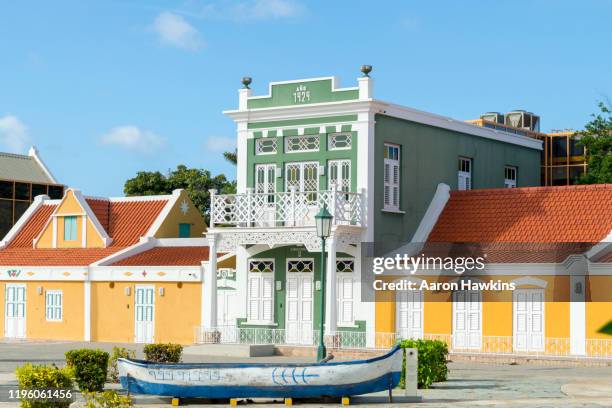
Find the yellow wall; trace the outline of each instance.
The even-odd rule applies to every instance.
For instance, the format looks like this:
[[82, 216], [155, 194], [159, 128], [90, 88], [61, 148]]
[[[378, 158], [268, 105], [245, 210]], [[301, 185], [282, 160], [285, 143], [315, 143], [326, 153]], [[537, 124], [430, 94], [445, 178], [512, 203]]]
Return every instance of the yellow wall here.
[[[183, 283], [181, 289], [177, 282], [146, 282], [145, 284], [155, 286], [155, 342], [176, 342], [185, 344], [192, 343], [194, 338], [194, 327], [200, 325], [200, 297], [201, 285], [197, 283]], [[130, 282], [114, 282], [114, 288], [110, 288], [112, 282], [92, 282], [92, 341], [122, 342], [133, 342], [135, 334], [134, 297], [136, 283]], [[159, 295], [159, 287], [165, 287], [164, 297]], [[125, 287], [130, 287], [130, 296], [125, 296]]]
[[[81, 341], [84, 335], [84, 318], [83, 314], [84, 300], [83, 283], [70, 281], [32, 281], [28, 282], [18, 281], [0, 282], [0, 327], [4, 336], [5, 296], [6, 283], [26, 284], [26, 337], [30, 339], [74, 340]], [[62, 321], [46, 321], [45, 298], [46, 290], [62, 290]], [[37, 294], [40, 286], [43, 290], [42, 294]]]
[[586, 339], [605, 339], [612, 340], [612, 336], [598, 332], [604, 325], [612, 320], [612, 276], [588, 276], [586, 284], [587, 288], [586, 319]]
[[[198, 209], [197, 209], [189, 198], [187, 193], [183, 190], [179, 198], [175, 204], [171, 209], [168, 215], [162, 223], [155, 236], [157, 238], [175, 238], [179, 236], [179, 223], [188, 223], [191, 225], [190, 232], [191, 237], [201, 238], [206, 230], [206, 224]], [[181, 210], [181, 206], [185, 200], [190, 208], [185, 215]]]
[[[194, 340], [194, 327], [200, 326], [201, 320], [201, 284], [197, 283], [183, 283], [181, 288], [176, 282], [156, 283], [155, 306], [155, 342], [174, 342], [184, 344], [192, 344]], [[165, 290], [164, 296], [159, 296], [159, 288], [164, 286]]]
[[6, 282], [1, 282], [0, 280], [0, 337], [4, 337], [5, 329], [5, 321], [4, 321], [6, 313], [5, 308], [6, 285]]
[[[26, 337], [32, 339], [51, 339], [74, 340], [83, 340], [84, 332], [84, 295], [83, 282], [76, 282], [54, 281], [42, 282], [39, 281], [35, 282], [28, 282], [26, 290]], [[45, 297], [47, 290], [62, 290], [62, 322], [46, 322]], [[42, 287], [44, 292], [40, 295], [38, 294], [38, 287]]]
[[[547, 286], [545, 290], [545, 337], [568, 338], [570, 334], [569, 329], [569, 276], [538, 276], [534, 275], [535, 278], [547, 281]], [[508, 291], [492, 292], [483, 292], [482, 317], [482, 336], [513, 336], [513, 309], [512, 292]], [[452, 297], [451, 292], [434, 292], [429, 290], [424, 292], [424, 334], [452, 334]], [[396, 310], [394, 293], [387, 293], [377, 292], [376, 315], [376, 332], [396, 332]], [[507, 282], [514, 280], [518, 276], [489, 276], [479, 278], [485, 282], [489, 280]], [[429, 282], [448, 282], [456, 277], [421, 277]], [[385, 281], [393, 281], [401, 277], [384, 277]], [[534, 286], [521, 285], [517, 288], [534, 288]]]

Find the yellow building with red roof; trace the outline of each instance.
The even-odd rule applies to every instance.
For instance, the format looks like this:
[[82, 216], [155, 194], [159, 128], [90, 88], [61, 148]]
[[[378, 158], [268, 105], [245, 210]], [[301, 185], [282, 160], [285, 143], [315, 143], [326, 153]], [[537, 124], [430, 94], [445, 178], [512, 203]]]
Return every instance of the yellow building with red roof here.
[[[412, 255], [440, 257], [481, 257], [486, 267], [461, 274], [453, 270], [419, 268], [414, 274], [384, 276], [386, 282], [412, 281], [418, 289], [424, 281], [428, 290], [378, 292], [376, 307], [376, 332], [393, 333], [401, 337], [432, 338], [447, 341], [452, 352], [572, 356], [612, 356], [612, 342], [609, 336], [598, 331], [612, 319], [612, 184], [559, 187], [541, 187], [452, 191], [446, 185], [440, 185], [412, 241], [419, 250]], [[459, 284], [470, 282], [464, 287], [443, 286], [435, 291], [431, 289], [433, 283]], [[487, 282], [499, 282], [498, 286], [482, 290]], [[511, 290], [503, 289], [502, 285], [513, 285]], [[379, 336], [379, 342], [385, 341], [385, 336]]]
[[200, 325], [202, 317], [201, 298], [208, 253], [207, 241], [202, 237], [206, 227], [205, 221], [184, 190], [175, 190], [172, 194], [160, 196], [106, 198], [85, 196], [78, 190], [68, 188], [62, 199], [51, 200], [46, 196], [38, 196], [0, 244], [0, 324], [6, 338], [49, 339], [128, 342], [174, 341], [186, 343], [193, 341], [193, 327]]

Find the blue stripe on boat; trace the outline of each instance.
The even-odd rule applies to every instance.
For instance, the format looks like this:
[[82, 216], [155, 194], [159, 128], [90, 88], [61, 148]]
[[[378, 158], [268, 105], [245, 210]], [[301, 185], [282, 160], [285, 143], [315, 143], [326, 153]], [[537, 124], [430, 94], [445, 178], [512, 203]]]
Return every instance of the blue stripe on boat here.
[[[393, 372], [371, 380], [359, 383], [339, 385], [294, 385], [272, 386], [234, 386], [230, 385], [200, 386], [179, 385], [148, 382], [129, 377], [129, 392], [137, 394], [149, 394], [173, 397], [178, 396], [185, 398], [259, 398], [275, 398], [292, 397], [296, 398], [315, 397], [337, 397], [358, 395], [387, 390], [390, 386], [394, 388], [399, 384], [401, 372]], [[123, 388], [127, 389], [127, 379], [124, 375], [120, 380]]]

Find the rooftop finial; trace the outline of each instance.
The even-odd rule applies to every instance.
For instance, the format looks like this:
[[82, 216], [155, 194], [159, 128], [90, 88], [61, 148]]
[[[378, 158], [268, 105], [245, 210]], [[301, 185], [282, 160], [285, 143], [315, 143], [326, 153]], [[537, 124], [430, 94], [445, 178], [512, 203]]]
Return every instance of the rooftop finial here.
[[364, 77], [369, 77], [369, 75], [372, 70], [372, 66], [370, 65], [361, 65], [360, 71], [362, 72]]
[[241, 83], [243, 84], [244, 89], [249, 89], [249, 85], [251, 84], [252, 80], [252, 78], [250, 77], [244, 77], [241, 79]]

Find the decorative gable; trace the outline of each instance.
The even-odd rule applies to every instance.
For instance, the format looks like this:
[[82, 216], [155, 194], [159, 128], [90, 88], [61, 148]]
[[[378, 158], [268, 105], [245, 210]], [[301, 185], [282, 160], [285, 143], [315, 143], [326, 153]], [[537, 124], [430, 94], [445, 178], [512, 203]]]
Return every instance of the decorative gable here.
[[180, 237], [185, 238], [197, 238], [201, 237], [207, 228], [205, 221], [197, 207], [193, 203], [185, 190], [174, 190], [171, 202], [164, 209], [158, 220], [151, 228], [148, 235], [152, 235], [156, 238], [176, 238]]
[[79, 190], [68, 189], [59, 204], [49, 218], [46, 224], [39, 235], [34, 242], [34, 248], [104, 248], [108, 246], [111, 240], [107, 233], [82, 195]]

